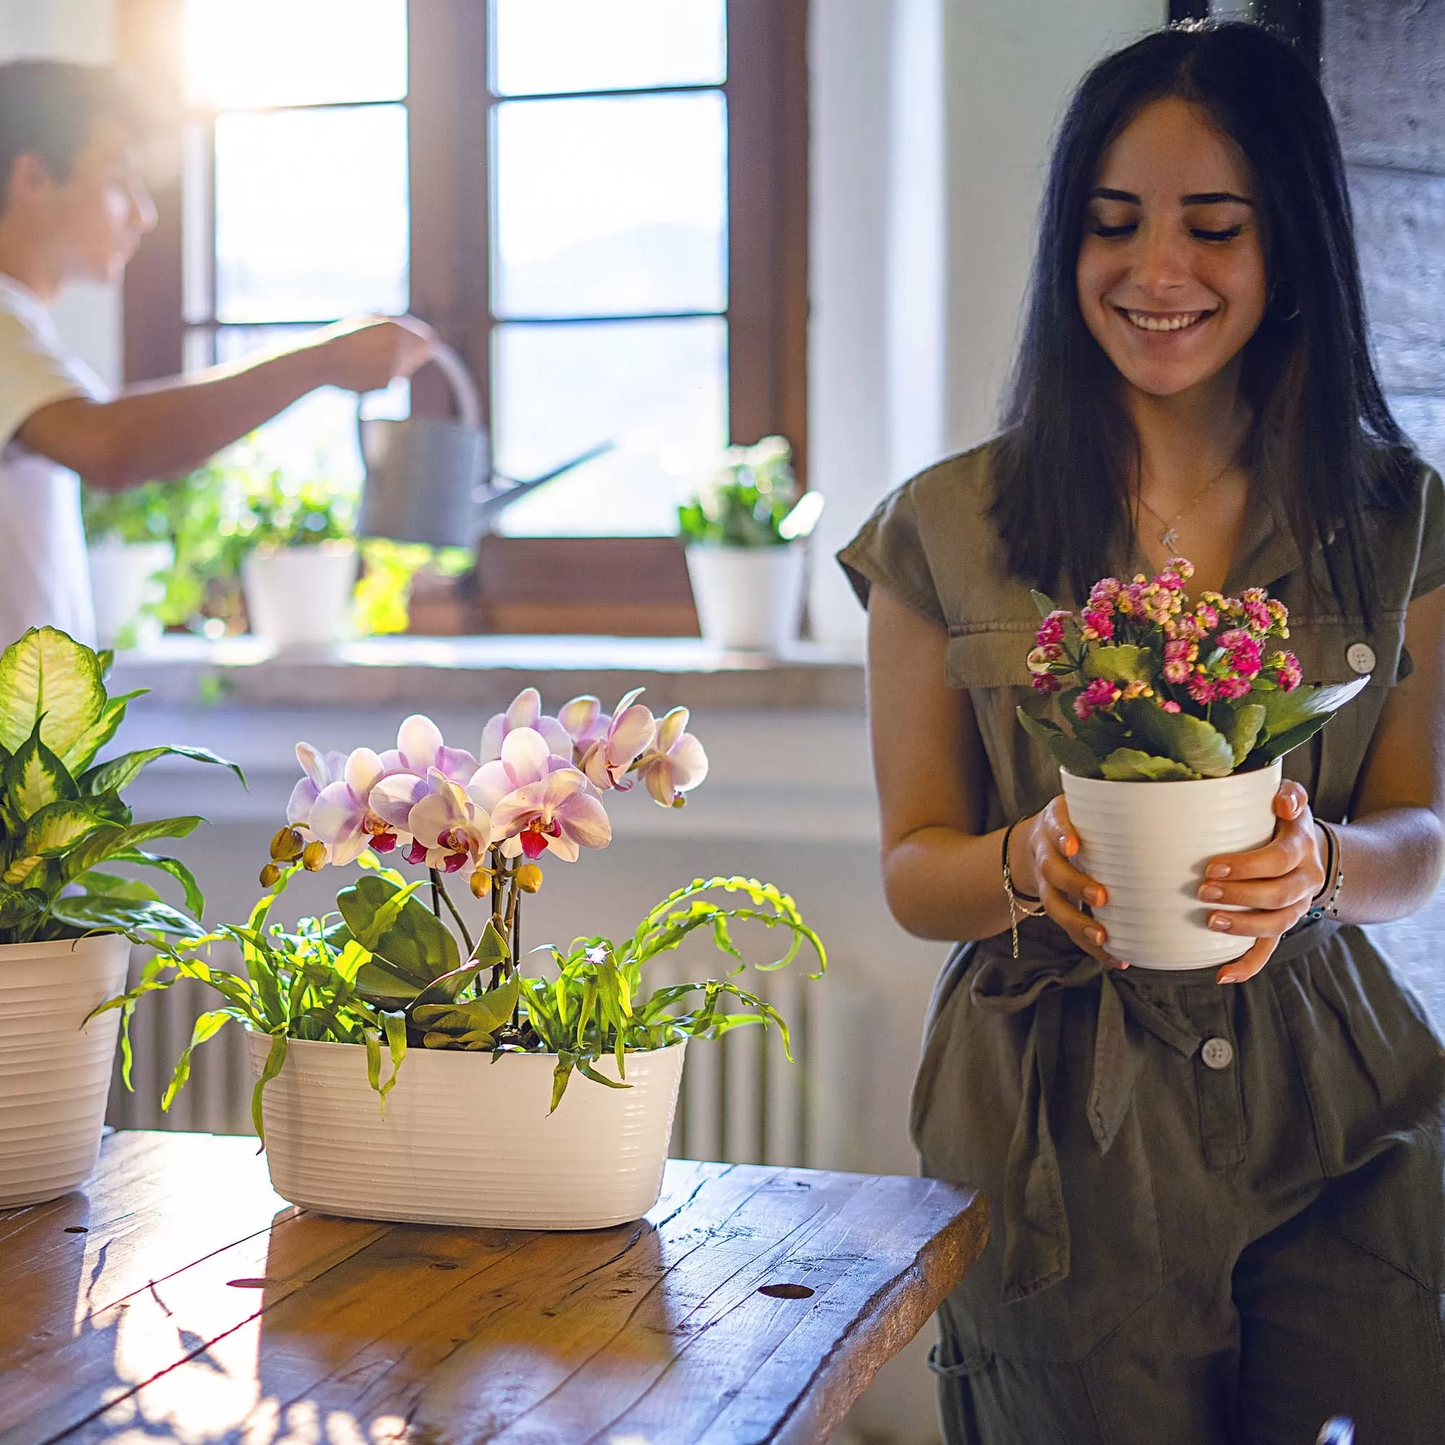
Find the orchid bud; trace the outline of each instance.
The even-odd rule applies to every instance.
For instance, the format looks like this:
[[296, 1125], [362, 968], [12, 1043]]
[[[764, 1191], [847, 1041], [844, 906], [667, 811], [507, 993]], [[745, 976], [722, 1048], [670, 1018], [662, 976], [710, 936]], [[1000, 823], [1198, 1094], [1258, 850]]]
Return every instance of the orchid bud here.
[[526, 893], [535, 894], [543, 884], [543, 871], [536, 863], [526, 862], [519, 867], [516, 874], [517, 885]]
[[312, 872], [320, 871], [325, 865], [327, 860], [327, 845], [319, 840], [314, 840], [305, 846], [302, 853], [302, 862], [305, 869]]
[[269, 862], [260, 870], [259, 881], [263, 888], [270, 889], [281, 879], [281, 870], [275, 862]]
[[276, 862], [292, 862], [302, 854], [305, 844], [299, 831], [288, 825], [279, 829], [273, 837], [270, 844], [270, 858]]
[[475, 869], [470, 878], [470, 887], [474, 896], [479, 899], [489, 896], [491, 885], [490, 875], [484, 869]]

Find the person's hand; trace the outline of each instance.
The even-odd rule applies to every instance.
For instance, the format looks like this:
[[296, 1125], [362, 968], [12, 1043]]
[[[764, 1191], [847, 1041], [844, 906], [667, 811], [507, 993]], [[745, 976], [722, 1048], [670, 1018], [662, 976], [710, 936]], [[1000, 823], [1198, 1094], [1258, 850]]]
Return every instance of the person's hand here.
[[430, 358], [436, 339], [434, 331], [425, 323], [410, 315], [394, 318], [364, 318], [343, 322], [326, 329], [317, 338], [328, 383], [357, 393], [383, 389], [394, 379], [409, 377]]
[[1272, 803], [1277, 821], [1272, 841], [1253, 852], [1218, 856], [1210, 861], [1197, 895], [1204, 903], [1239, 904], [1249, 912], [1211, 911], [1207, 923], [1214, 931], [1251, 937], [1256, 940], [1242, 956], [1221, 968], [1216, 977], [1219, 983], [1240, 983], [1256, 975], [1266, 964], [1283, 934], [1303, 916], [1325, 881], [1325, 867], [1321, 853], [1321, 842], [1304, 787], [1295, 781], [1283, 781]]
[[1016, 888], [1040, 897], [1047, 915], [1062, 927], [1076, 946], [1108, 967], [1128, 967], [1127, 963], [1110, 956], [1106, 950], [1107, 934], [1102, 924], [1082, 911], [1081, 904], [1096, 908], [1108, 900], [1104, 886], [1086, 875], [1073, 864], [1081, 845], [1070, 820], [1064, 796], [1058, 795], [1039, 813], [1019, 823], [1010, 840], [1010, 869]]

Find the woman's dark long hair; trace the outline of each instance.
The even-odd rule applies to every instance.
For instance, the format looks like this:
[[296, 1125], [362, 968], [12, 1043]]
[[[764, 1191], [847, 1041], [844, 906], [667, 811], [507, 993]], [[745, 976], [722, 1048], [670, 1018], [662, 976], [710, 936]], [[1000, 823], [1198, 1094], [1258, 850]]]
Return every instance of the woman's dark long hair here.
[[1086, 327], [1077, 296], [1076, 267], [1090, 197], [1106, 150], [1144, 105], [1175, 96], [1200, 105], [1240, 148], [1253, 171], [1266, 246], [1270, 304], [1244, 352], [1240, 383], [1256, 417], [1247, 450], [1257, 478], [1283, 505], [1304, 556], [1337, 533], [1346, 546], [1325, 548], [1335, 591], [1371, 616], [1377, 596], [1371, 568], [1360, 553], [1360, 523], [1366, 511], [1403, 505], [1418, 463], [1390, 412], [1369, 356], [1350, 205], [1337, 135], [1319, 83], [1291, 46], [1255, 25], [1236, 23], [1179, 28], [1155, 33], [1100, 62], [1079, 85], [1058, 133], [1042, 209], [1033, 278], [998, 458], [999, 492], [993, 509], [1014, 573], [1053, 593], [1067, 583], [1080, 599], [1130, 535], [1130, 490], [1139, 465], [1138, 441], [1124, 404], [1119, 374]]

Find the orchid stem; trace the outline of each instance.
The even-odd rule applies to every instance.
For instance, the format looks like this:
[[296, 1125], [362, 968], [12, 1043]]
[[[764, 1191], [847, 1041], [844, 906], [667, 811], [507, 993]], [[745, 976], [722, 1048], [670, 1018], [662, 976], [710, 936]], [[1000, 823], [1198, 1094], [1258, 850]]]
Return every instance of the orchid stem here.
[[430, 870], [434, 909], [439, 898], [444, 901], [454, 920], [467, 949], [466, 957], [470, 960], [475, 950], [475, 945], [463, 919], [441, 880], [438, 870], [434, 868]]

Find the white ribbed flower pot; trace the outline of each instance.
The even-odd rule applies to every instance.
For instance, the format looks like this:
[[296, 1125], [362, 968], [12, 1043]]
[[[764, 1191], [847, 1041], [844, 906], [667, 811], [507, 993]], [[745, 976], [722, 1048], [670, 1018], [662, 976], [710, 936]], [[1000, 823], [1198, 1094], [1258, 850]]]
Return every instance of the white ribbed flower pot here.
[[159, 602], [164, 594], [164, 582], [156, 576], [174, 566], [174, 546], [168, 541], [125, 543], [109, 538], [88, 544], [87, 557], [99, 646], [112, 648], [123, 640], [129, 645], [143, 646], [154, 641], [163, 632], [159, 618], [141, 611], [148, 604]]
[[1282, 777], [1278, 761], [1269, 768], [1216, 779], [1166, 782], [1122, 782], [1078, 777], [1060, 770], [1069, 814], [1081, 841], [1079, 868], [1108, 889], [1109, 903], [1094, 911], [1108, 933], [1107, 952], [1133, 965], [1169, 971], [1223, 964], [1245, 953], [1253, 938], [1209, 931], [1205, 922], [1212, 911], [1233, 911], [1226, 905], [1205, 905], [1196, 897], [1207, 863], [1218, 855], [1257, 849], [1272, 838], [1276, 820], [1271, 807]]
[[800, 626], [804, 587], [806, 546], [802, 541], [787, 545], [750, 548], [721, 546], [688, 545], [685, 558], [704, 640], [725, 648], [779, 652], [797, 639]]
[[[640, 1218], [658, 1198], [681, 1078], [685, 1044], [626, 1056], [627, 1090], [610, 1089], [574, 1073], [556, 1113], [548, 1116], [555, 1056], [409, 1049], [383, 1112], [367, 1078], [362, 1046], [291, 1040], [284, 1068], [262, 1093], [266, 1149], [273, 1186], [282, 1197], [302, 1207], [340, 1216], [459, 1226], [560, 1230], [602, 1228]], [[268, 1035], [247, 1034], [253, 1071], [258, 1078], [271, 1044]], [[598, 1071], [617, 1078], [611, 1058], [600, 1061]], [[383, 1079], [390, 1076], [390, 1060], [383, 1053]]]
[[349, 636], [352, 595], [357, 576], [358, 554], [352, 541], [330, 541], [312, 545], [254, 551], [242, 563], [242, 580], [251, 632], [281, 647], [323, 645]]
[[70, 1192], [84, 1181], [96, 1164], [111, 1077], [119, 1014], [115, 1009], [85, 1024], [86, 1016], [100, 1003], [124, 990], [131, 944], [123, 936], [111, 934], [64, 942], [0, 945], [0, 1209], [40, 1203]]

